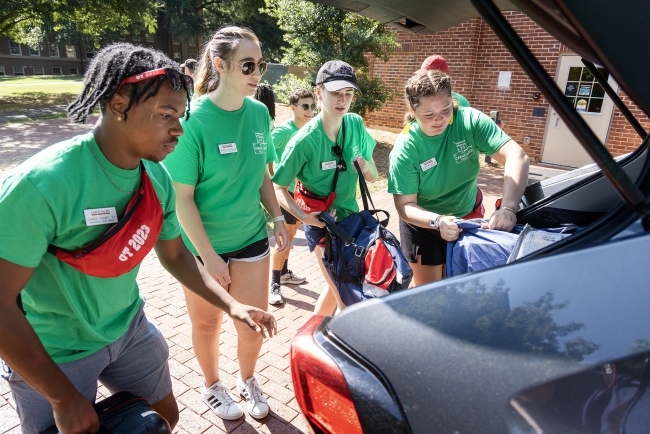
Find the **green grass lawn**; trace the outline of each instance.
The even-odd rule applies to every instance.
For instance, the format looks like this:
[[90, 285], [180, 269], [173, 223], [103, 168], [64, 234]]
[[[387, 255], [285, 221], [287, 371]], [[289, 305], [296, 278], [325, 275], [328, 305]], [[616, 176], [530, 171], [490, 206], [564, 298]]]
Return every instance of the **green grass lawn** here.
[[0, 113], [21, 110], [31, 108], [36, 108], [47, 107], [55, 105], [67, 104], [74, 100], [82, 88], [83, 76], [5, 76], [0, 78]]

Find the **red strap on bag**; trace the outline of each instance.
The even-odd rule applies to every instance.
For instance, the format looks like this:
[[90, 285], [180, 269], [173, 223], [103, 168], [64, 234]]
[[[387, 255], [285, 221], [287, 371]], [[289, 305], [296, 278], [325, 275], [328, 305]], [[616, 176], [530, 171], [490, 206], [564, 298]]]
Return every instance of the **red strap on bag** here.
[[79, 271], [85, 274], [97, 277], [116, 277], [132, 271], [141, 262], [154, 246], [162, 229], [163, 221], [163, 211], [149, 176], [141, 162], [141, 185], [128, 203], [123, 217], [104, 234], [100, 238], [73, 251], [68, 251], [53, 245], [48, 246], [48, 252]]
[[373, 245], [368, 251], [365, 258], [366, 271], [364, 281], [369, 284], [376, 286], [386, 291], [398, 274], [392, 256], [381, 238], [378, 238]]

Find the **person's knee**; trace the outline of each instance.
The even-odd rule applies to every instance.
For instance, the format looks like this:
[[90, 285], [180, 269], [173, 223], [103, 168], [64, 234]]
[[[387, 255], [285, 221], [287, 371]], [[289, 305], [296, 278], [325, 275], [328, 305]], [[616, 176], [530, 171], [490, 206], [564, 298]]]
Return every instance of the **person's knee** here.
[[215, 313], [209, 314], [203, 314], [191, 315], [191, 320], [192, 328], [193, 332], [196, 332], [204, 334], [207, 333], [214, 333], [220, 330], [224, 312], [220, 311]]
[[179, 420], [179, 413], [178, 406], [173, 393], [171, 393], [160, 401], [152, 405], [155, 411], [159, 413], [163, 417], [167, 420], [172, 430], [174, 429], [177, 424]]

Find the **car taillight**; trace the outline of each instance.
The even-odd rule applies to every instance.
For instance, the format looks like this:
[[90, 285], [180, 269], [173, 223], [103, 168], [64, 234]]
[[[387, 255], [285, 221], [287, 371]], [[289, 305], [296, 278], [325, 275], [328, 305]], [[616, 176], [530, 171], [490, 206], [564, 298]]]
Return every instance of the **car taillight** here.
[[331, 434], [338, 433], [354, 434], [363, 432], [358, 416], [342, 371], [314, 340], [313, 334], [325, 317], [321, 316], [313, 316], [299, 331], [292, 341], [291, 348], [291, 365], [293, 384], [297, 402], [303, 413], [312, 424], [325, 433]]

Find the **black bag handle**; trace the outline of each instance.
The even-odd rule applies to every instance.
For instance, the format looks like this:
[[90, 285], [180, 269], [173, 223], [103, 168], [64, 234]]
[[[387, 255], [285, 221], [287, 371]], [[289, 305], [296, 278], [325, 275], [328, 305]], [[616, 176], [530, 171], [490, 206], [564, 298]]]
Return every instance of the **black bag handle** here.
[[[341, 158], [343, 161], [343, 155], [346, 136], [345, 119], [344, 117], [342, 123], [341, 129], [342, 127], [342, 143], [340, 147], [341, 147]], [[331, 191], [334, 192], [336, 188], [339, 175], [339, 167], [338, 162], [337, 160], [336, 168], [333, 180]], [[336, 144], [338, 147], [338, 142]]]
[[319, 215], [319, 220], [323, 221], [326, 225], [329, 230], [330, 230], [347, 245], [350, 245], [354, 243], [354, 239], [337, 225], [333, 217], [327, 212], [321, 212]]

